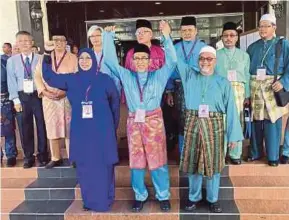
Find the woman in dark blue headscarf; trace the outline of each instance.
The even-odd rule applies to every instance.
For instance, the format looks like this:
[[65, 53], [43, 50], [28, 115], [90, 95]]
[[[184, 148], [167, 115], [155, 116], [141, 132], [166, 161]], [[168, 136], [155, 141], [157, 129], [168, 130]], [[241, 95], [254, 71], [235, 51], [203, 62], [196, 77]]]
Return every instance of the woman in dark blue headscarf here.
[[113, 81], [107, 74], [103, 74], [99, 72], [95, 55], [93, 51], [89, 48], [80, 50], [78, 59], [79, 63], [79, 71], [74, 74], [57, 74], [52, 71], [50, 56], [45, 56], [42, 68], [44, 80], [51, 86], [67, 91], [67, 95], [72, 107], [71, 132], [71, 147], [70, 160], [75, 161], [77, 166], [76, 171], [81, 190], [83, 201], [83, 205], [85, 210], [89, 209], [97, 212], [108, 211], [110, 208], [114, 199], [114, 166], [118, 161], [116, 132], [119, 120], [119, 94]]

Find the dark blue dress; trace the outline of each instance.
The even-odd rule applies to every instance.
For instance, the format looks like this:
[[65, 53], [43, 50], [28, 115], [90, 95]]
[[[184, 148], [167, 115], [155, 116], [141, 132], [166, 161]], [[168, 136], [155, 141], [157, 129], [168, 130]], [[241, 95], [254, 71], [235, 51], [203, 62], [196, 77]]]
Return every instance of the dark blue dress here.
[[[90, 54], [93, 64], [90, 70], [84, 72], [79, 66], [79, 72], [72, 74], [57, 74], [52, 71], [50, 57], [46, 55], [43, 64], [43, 79], [51, 86], [67, 91], [67, 95], [72, 107], [71, 131], [70, 140], [70, 160], [76, 162], [77, 168], [77, 175], [81, 190], [84, 206], [94, 211], [100, 212], [109, 210], [114, 198], [114, 164], [118, 162], [117, 142], [116, 133], [119, 120], [119, 107], [120, 101], [117, 89], [112, 79], [107, 74], [97, 73], [97, 65], [95, 56], [93, 51], [89, 49], [82, 49], [79, 54], [86, 52]], [[93, 118], [82, 118], [82, 101], [91, 101], [93, 109]]]

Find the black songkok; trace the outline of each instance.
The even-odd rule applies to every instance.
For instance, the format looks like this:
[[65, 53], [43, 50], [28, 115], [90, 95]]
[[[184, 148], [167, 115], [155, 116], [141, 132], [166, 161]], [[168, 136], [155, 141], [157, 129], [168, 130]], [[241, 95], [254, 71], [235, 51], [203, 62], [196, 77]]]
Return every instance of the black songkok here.
[[141, 52], [148, 53], [146, 54], [150, 55], [150, 49], [148, 48], [149, 47], [143, 44], [136, 44], [134, 47], [134, 53]]
[[196, 18], [192, 16], [185, 16], [187, 17], [183, 17], [181, 21], [181, 26], [192, 25], [196, 26]]
[[144, 27], [148, 28], [152, 30], [152, 26], [150, 22], [150, 21], [143, 19], [138, 19], [136, 22], [136, 29], [143, 27]]

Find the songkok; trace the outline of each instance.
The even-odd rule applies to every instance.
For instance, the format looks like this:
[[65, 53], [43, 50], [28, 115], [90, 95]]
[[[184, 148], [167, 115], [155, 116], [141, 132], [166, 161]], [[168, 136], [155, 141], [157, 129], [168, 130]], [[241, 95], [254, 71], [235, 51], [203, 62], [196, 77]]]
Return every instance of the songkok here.
[[143, 27], [148, 28], [152, 30], [152, 26], [150, 22], [150, 21], [143, 19], [138, 19], [136, 22], [136, 30], [139, 28]]
[[199, 54], [200, 55], [205, 52], [206, 52], [213, 54], [216, 58], [216, 51], [213, 47], [209, 46], [206, 46], [202, 48]]
[[90, 27], [87, 33], [87, 36], [90, 37], [91, 37], [93, 32], [96, 30], [101, 30], [99, 31], [103, 32], [103, 28], [97, 25], [94, 25]]
[[134, 47], [134, 53], [143, 52], [148, 54], [149, 56], [150, 54], [150, 49], [148, 48], [149, 47], [143, 44], [136, 44]]
[[65, 31], [64, 33], [63, 29], [58, 28], [54, 28], [53, 30], [52, 28], [51, 35], [52, 36], [64, 36], [65, 38]]
[[192, 16], [185, 16], [187, 17], [182, 17], [181, 24], [181, 26], [192, 25], [196, 26], [196, 18]]
[[232, 30], [237, 31], [237, 27], [236, 23], [232, 22], [228, 22], [224, 24], [223, 28], [223, 32], [227, 30]]
[[265, 14], [261, 17], [260, 22], [263, 21], [268, 21], [274, 24], [275, 26], [276, 24], [276, 17], [274, 15], [270, 14]]

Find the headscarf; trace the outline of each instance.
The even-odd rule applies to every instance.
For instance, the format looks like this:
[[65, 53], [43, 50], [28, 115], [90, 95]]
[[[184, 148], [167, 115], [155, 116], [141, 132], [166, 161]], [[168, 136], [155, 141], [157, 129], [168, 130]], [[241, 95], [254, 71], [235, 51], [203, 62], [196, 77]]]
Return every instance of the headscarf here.
[[83, 70], [80, 66], [78, 62], [78, 73], [84, 75], [82, 76], [88, 79], [89, 79], [93, 78], [96, 75], [97, 71], [97, 62], [95, 54], [93, 50], [89, 48], [84, 48], [80, 50], [78, 54], [78, 61], [82, 53], [86, 52], [87, 53], [90, 55], [92, 61], [92, 65], [90, 69], [88, 70]]

